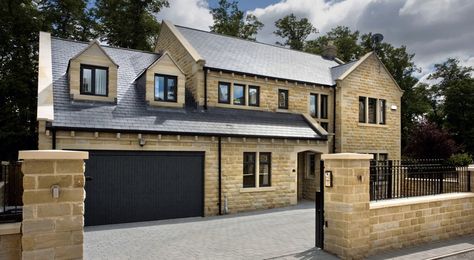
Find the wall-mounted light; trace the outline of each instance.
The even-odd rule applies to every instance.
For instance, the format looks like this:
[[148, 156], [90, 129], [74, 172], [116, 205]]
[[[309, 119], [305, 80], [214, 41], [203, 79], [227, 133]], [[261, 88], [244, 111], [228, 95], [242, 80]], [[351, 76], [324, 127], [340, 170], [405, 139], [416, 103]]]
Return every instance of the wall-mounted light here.
[[59, 185], [52, 185], [51, 188], [51, 194], [54, 199], [58, 199], [60, 195], [60, 189]]
[[142, 137], [140, 137], [139, 140], [139, 144], [140, 146], [144, 146], [146, 144], [146, 140]]
[[396, 106], [398, 105], [392, 105], [391, 108], [392, 111], [396, 111], [398, 107]]

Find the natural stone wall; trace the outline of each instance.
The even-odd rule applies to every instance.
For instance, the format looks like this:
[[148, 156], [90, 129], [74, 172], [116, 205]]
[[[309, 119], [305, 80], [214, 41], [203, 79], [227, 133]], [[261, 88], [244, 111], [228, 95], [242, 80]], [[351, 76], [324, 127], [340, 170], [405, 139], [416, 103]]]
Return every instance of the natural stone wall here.
[[327, 226], [324, 231], [324, 249], [344, 259], [362, 259], [367, 256], [369, 249], [369, 238], [370, 232], [369, 219], [370, 215], [369, 208], [369, 160], [372, 155], [352, 154], [329, 154], [321, 156], [325, 163], [325, 171], [331, 171], [333, 178], [332, 187], [324, 187], [324, 217], [327, 222]]
[[[84, 186], [84, 163], [83, 159], [87, 159], [87, 153], [83, 152], [59, 151], [21, 151], [19, 158], [24, 159], [22, 166], [24, 191], [23, 196], [22, 249], [22, 259], [82, 259], [83, 253], [84, 201], [85, 197]], [[51, 188], [54, 184], [60, 186], [59, 197], [53, 198]]]
[[474, 194], [470, 194], [470, 197], [455, 199], [456, 194], [434, 195], [427, 202], [415, 202], [416, 198], [404, 200], [415, 200], [414, 202], [410, 203], [406, 201], [401, 205], [389, 205], [370, 209], [370, 254], [375, 254], [379, 252], [391, 249], [405, 247], [428, 242], [452, 238], [463, 235], [474, 234]]
[[[371, 55], [343, 80], [337, 83], [336, 106], [336, 152], [363, 153], [388, 153], [389, 159], [400, 159], [401, 153], [401, 119], [400, 115], [401, 111], [401, 92], [375, 55]], [[359, 123], [359, 96], [386, 100], [386, 125], [363, 123]], [[396, 111], [391, 110], [392, 105], [398, 106]]]
[[[327, 145], [325, 141], [245, 138], [222, 138], [222, 199], [227, 196], [229, 212], [233, 213], [257, 209], [280, 207], [295, 204], [297, 200], [296, 188], [297, 182], [297, 152], [310, 150], [320, 153], [327, 153]], [[145, 151], [205, 151], [205, 180], [204, 187], [205, 193], [204, 212], [206, 216], [218, 214], [218, 137], [160, 135], [142, 134], [142, 137], [146, 140], [146, 144], [142, 147], [138, 144], [138, 134], [58, 131], [57, 136], [57, 149], [98, 150], [122, 150]], [[272, 152], [272, 175], [270, 188], [252, 189], [242, 189], [243, 183], [243, 152]], [[49, 139], [46, 143], [50, 142], [51, 137], [43, 134], [43, 138]]]
[[7, 259], [14, 260], [21, 259], [21, 235], [20, 231], [21, 223], [14, 223], [0, 224], [0, 259]]

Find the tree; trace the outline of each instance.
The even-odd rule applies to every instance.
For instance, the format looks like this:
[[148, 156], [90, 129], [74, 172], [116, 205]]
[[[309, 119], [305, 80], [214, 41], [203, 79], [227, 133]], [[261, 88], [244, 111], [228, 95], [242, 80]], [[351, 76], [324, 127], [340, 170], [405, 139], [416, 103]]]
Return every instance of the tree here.
[[275, 25], [278, 29], [273, 33], [286, 40], [282, 43], [277, 41], [276, 43], [283, 46], [288, 46], [292, 49], [299, 50], [303, 50], [305, 43], [306, 38], [312, 33], [316, 33], [317, 29], [309, 22], [307, 18], [303, 18], [298, 20], [294, 14], [290, 14], [276, 21]]
[[101, 39], [113, 46], [151, 51], [160, 29], [160, 25], [156, 19], [155, 15], [164, 7], [170, 6], [167, 0], [142, 0], [138, 1], [118, 0], [97, 0], [96, 5], [93, 11], [98, 20], [99, 25], [98, 27], [101, 35]]
[[253, 14], [244, 15], [244, 12], [238, 9], [238, 1], [229, 2], [226, 0], [220, 0], [218, 6], [214, 8], [211, 8], [211, 13], [213, 17], [214, 22], [213, 26], [210, 26], [210, 30], [214, 32], [253, 41], [255, 40], [255, 36], [260, 29], [262, 29], [263, 25]]
[[451, 58], [440, 64], [435, 64], [435, 71], [430, 75], [429, 79], [439, 80], [439, 83], [433, 85], [430, 90], [432, 93], [432, 104], [433, 110], [430, 116], [441, 126], [450, 131], [457, 142], [463, 146], [466, 151], [472, 154], [474, 153], [474, 80], [471, 75], [474, 70], [472, 67], [459, 66], [459, 60]]
[[359, 36], [359, 31], [352, 32], [348, 27], [344, 26], [338, 26], [333, 28], [325, 35], [321, 36], [314, 40], [310, 40], [306, 42], [304, 49], [307, 53], [308, 52], [321, 55], [323, 52], [323, 48], [331, 41], [337, 48], [337, 57], [344, 61], [351, 61], [356, 59], [360, 57], [363, 51], [362, 47], [358, 44]]
[[75, 39], [73, 40], [89, 41], [96, 36], [95, 30], [96, 24], [91, 11], [87, 9], [88, 0], [41, 0], [38, 7], [44, 18], [45, 25], [52, 35], [57, 37]]
[[440, 128], [435, 124], [425, 120], [415, 125], [410, 134], [407, 146], [405, 148], [404, 153], [412, 158], [441, 159], [447, 159], [459, 150], [459, 149], [455, 142], [451, 137], [448, 132]]
[[36, 116], [37, 78], [38, 40], [38, 31], [41, 30], [41, 17], [36, 5], [32, 1], [22, 0], [5, 0], [0, 2], [0, 107], [0, 160], [16, 160], [18, 155], [18, 150], [31, 149], [37, 149]]

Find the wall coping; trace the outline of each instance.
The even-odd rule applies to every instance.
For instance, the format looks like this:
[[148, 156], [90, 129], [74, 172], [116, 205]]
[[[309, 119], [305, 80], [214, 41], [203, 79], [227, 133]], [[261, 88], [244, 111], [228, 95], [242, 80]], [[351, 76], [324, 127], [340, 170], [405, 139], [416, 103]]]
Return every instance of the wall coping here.
[[75, 151], [55, 150], [26, 150], [22, 151], [19, 151], [19, 159], [40, 160], [65, 160], [69, 159], [82, 160], [87, 159], [89, 158], [89, 154], [88, 152], [80, 151]]
[[474, 198], [474, 193], [470, 192], [463, 192], [461, 193], [453, 193], [433, 195], [424, 196], [407, 198], [403, 198], [387, 200], [372, 202], [370, 202], [370, 209], [378, 209], [382, 208], [402, 206], [418, 204], [424, 203], [435, 202], [457, 199], [468, 198]]
[[337, 153], [333, 154], [322, 154], [321, 157], [322, 160], [369, 160], [373, 159], [373, 155], [371, 154], [367, 154], [349, 153]]
[[0, 235], [18, 234], [21, 233], [21, 222], [17, 222], [15, 223], [8, 223], [0, 224]]
[[474, 164], [470, 164], [472, 165], [468, 165], [468, 171], [473, 171], [474, 173]]

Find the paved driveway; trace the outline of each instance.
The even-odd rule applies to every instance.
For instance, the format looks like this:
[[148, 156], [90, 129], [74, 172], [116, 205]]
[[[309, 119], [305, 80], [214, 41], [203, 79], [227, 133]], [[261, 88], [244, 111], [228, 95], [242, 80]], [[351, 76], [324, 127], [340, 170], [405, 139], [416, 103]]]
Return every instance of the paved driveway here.
[[293, 207], [214, 217], [181, 219], [90, 227], [86, 227], [84, 246], [86, 259], [265, 259], [272, 258], [307, 259], [316, 256], [323, 256], [328, 259], [336, 259], [320, 251], [314, 251], [315, 233], [315, 219], [314, 202], [306, 202]]

